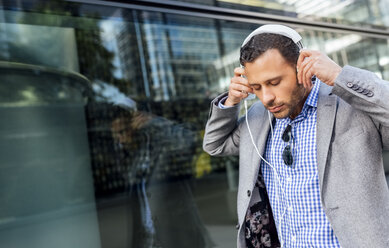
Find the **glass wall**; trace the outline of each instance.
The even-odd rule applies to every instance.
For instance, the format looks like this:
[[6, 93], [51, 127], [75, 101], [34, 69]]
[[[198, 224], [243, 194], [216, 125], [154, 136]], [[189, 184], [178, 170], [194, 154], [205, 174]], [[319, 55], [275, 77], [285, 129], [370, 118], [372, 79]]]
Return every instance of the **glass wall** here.
[[[236, 247], [236, 205], [238, 157], [214, 158], [202, 151], [202, 138], [211, 100], [227, 89], [234, 67], [238, 66], [239, 48], [244, 37], [260, 25], [218, 19], [144, 10], [59, 1], [4, 1], [0, 15], [0, 110], [2, 118], [0, 133], [1, 137], [0, 174], [0, 247], [60, 248], [165, 247]], [[324, 51], [340, 65], [349, 64], [368, 69], [389, 80], [389, 50], [388, 39], [367, 37], [361, 35], [296, 27], [303, 37], [306, 46]]]
[[246, 10], [259, 13], [266, 13], [291, 17], [295, 17], [309, 21], [313, 20], [318, 21], [331, 23], [344, 24], [360, 27], [361, 25], [367, 27], [383, 28], [389, 26], [389, 0], [260, 0], [262, 1], [253, 0], [175, 0], [178, 2], [187, 2], [192, 4], [207, 5], [225, 8], [227, 9]]

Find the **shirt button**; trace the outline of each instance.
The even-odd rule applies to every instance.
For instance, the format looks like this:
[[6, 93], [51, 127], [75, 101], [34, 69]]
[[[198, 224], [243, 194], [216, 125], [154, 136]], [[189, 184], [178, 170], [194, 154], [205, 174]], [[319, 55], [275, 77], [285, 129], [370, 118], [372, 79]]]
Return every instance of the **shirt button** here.
[[291, 178], [290, 176], [286, 178], [287, 182], [292, 182], [292, 176]]
[[360, 88], [356, 90], [358, 93], [362, 93], [364, 90], [364, 88]]
[[294, 235], [293, 234], [291, 238], [292, 242], [295, 242], [296, 240], [296, 236]]
[[370, 97], [374, 96], [374, 93], [371, 91], [367, 93], [367, 96]]
[[293, 211], [293, 207], [291, 206], [289, 206], [288, 209], [289, 212], [292, 212]]
[[240, 224], [237, 224], [236, 227], [237, 230], [239, 230], [240, 226]]
[[247, 196], [250, 197], [251, 195], [251, 191], [249, 190], [247, 190]]
[[347, 83], [347, 87], [351, 88], [353, 85], [353, 83], [349, 82]]

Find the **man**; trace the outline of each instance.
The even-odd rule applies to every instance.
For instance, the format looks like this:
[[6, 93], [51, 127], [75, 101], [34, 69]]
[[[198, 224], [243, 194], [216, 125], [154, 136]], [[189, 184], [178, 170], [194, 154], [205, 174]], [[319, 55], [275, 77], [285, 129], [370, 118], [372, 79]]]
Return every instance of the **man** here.
[[[110, 109], [113, 119], [111, 123], [112, 136], [115, 143], [115, 163], [119, 176], [123, 177], [130, 202], [130, 228], [132, 240], [129, 246], [138, 248], [161, 247], [212, 247], [213, 243], [199, 216], [196, 204], [193, 200], [192, 193], [189, 186], [191, 171], [183, 171], [189, 167], [193, 159], [195, 144], [195, 133], [183, 125], [147, 112], [130, 110], [117, 105]], [[180, 211], [171, 211], [178, 207]]]
[[[389, 83], [380, 79], [373, 73], [349, 66], [341, 67], [319, 51], [301, 50], [293, 40], [283, 35], [270, 33], [255, 34], [241, 49], [240, 61], [244, 68], [236, 68], [228, 92], [216, 98], [212, 104], [203, 144], [204, 150], [213, 155], [240, 155], [238, 201], [238, 247], [341, 247], [345, 248], [364, 247], [389, 247], [389, 192], [385, 178], [381, 150], [389, 148]], [[277, 230], [278, 240], [271, 235], [261, 236], [262, 233], [271, 233], [271, 228], [254, 236], [258, 230], [245, 223], [253, 208], [259, 202], [272, 214]], [[240, 103], [249, 93], [255, 94], [261, 100], [251, 107], [246, 116], [238, 119]]]

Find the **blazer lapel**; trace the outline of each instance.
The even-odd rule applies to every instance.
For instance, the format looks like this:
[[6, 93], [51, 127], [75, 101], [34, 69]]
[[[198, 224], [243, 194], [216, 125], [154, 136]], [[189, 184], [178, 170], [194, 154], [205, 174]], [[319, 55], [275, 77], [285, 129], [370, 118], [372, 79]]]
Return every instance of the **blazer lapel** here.
[[337, 107], [337, 97], [331, 93], [332, 87], [327, 86], [327, 85], [323, 83], [321, 84], [318, 98], [317, 119], [317, 131], [316, 135], [317, 153], [317, 159], [319, 178], [320, 190], [322, 190], [323, 183], [328, 154], [329, 146], [331, 141]]

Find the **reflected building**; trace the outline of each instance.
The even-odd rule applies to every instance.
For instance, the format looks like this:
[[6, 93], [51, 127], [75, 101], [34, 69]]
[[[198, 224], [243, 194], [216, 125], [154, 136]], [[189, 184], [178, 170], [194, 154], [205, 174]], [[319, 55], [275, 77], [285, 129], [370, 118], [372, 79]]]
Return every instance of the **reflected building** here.
[[[144, 56], [143, 41], [140, 32], [139, 22], [135, 19], [137, 16], [133, 16], [133, 12], [119, 9], [115, 15], [122, 16], [127, 16], [128, 20], [127, 22], [121, 22], [118, 27], [115, 33], [117, 46], [119, 51], [118, 55], [120, 60], [120, 68], [124, 79], [128, 84], [125, 90], [127, 95], [134, 99], [140, 96], [148, 97], [151, 95], [147, 78], [143, 78], [145, 65]], [[144, 81], [144, 84], [137, 83], [140, 79]]]
[[[220, 30], [216, 29], [216, 23], [212, 20], [202, 20], [199, 24], [198, 20], [192, 21], [188, 17], [183, 18], [176, 16], [172, 16], [161, 13], [154, 13], [144, 12], [139, 15], [135, 12], [131, 12], [125, 15], [130, 16], [135, 22], [127, 22], [121, 25], [121, 29], [118, 31], [117, 38], [118, 46], [120, 50], [120, 58], [125, 78], [132, 81], [143, 79], [145, 85], [144, 90], [155, 101], [159, 102], [168, 101], [172, 99], [193, 98], [198, 98], [206, 93], [207, 89], [207, 79], [202, 71], [207, 69], [205, 65], [210, 64], [220, 56], [220, 41], [217, 34]], [[147, 63], [137, 56], [141, 51]], [[196, 41], [201, 36], [202, 42]], [[183, 28], [183, 23], [189, 24]]]

